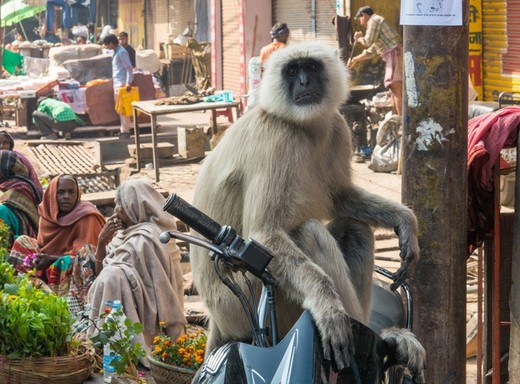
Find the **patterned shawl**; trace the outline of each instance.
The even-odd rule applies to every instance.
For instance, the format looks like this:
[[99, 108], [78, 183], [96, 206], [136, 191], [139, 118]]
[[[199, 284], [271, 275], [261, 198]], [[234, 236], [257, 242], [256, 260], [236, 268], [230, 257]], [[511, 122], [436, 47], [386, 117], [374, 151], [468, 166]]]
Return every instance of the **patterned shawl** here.
[[16, 153], [8, 150], [0, 150], [0, 204], [5, 204], [18, 217], [20, 224], [20, 232], [16, 235], [27, 235], [35, 237], [38, 230], [38, 205], [40, 201], [40, 196], [38, 191], [34, 185], [28, 178], [28, 171]]
[[32, 182], [37, 189], [41, 198], [42, 194], [43, 196], [43, 191], [42, 187], [35, 170], [30, 161], [25, 155], [19, 152], [14, 150], [14, 146], [15, 144], [13, 139], [11, 135], [7, 131], [3, 130], [4, 131], [0, 131], [0, 136], [6, 137], [10, 145], [9, 150], [10, 150], [16, 153], [20, 160], [25, 166], [28, 172], [28, 177]]

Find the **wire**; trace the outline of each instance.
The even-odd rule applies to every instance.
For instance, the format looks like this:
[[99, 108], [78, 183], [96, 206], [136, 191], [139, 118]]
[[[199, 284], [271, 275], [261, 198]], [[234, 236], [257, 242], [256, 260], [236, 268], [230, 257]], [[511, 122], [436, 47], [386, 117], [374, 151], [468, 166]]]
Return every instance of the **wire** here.
[[258, 324], [256, 321], [256, 315], [254, 315], [249, 303], [239, 285], [231, 281], [229, 277], [225, 276], [220, 267], [220, 261], [222, 257], [221, 255], [216, 255], [214, 262], [215, 266], [215, 270], [224, 284], [236, 295], [240, 302], [245, 313], [247, 319], [252, 330], [252, 338], [255, 345], [261, 346], [265, 346], [263, 340], [259, 337], [258, 330]]

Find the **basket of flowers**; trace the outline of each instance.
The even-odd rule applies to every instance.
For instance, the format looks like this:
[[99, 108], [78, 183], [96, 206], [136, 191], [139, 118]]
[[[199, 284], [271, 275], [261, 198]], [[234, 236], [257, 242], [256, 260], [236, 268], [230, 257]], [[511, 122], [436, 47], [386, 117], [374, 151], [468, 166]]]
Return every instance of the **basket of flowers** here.
[[173, 340], [164, 331], [165, 324], [160, 322], [161, 332], [154, 338], [151, 350], [151, 356], [148, 356], [151, 366], [151, 370], [152, 376], [157, 384], [165, 384], [169, 383], [182, 384], [190, 384], [198, 368], [202, 365], [207, 337], [206, 331], [200, 327], [196, 327], [191, 325], [186, 328], [185, 333], [178, 338]]

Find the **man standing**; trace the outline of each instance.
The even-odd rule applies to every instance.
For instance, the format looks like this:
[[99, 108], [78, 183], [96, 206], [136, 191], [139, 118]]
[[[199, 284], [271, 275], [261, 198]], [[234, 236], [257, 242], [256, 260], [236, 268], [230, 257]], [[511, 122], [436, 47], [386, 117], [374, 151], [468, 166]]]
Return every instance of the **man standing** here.
[[[133, 75], [133, 70], [127, 50], [120, 46], [117, 36], [113, 34], [109, 34], [103, 38], [103, 44], [106, 49], [113, 50], [112, 69], [113, 84], [115, 97], [116, 101], [117, 99], [120, 88], [125, 88], [129, 93], [132, 87]], [[121, 123], [119, 138], [130, 138], [130, 131], [131, 117], [123, 114], [119, 114]]]
[[380, 56], [385, 63], [385, 72], [384, 83], [385, 87], [390, 89], [393, 111], [400, 116], [402, 115], [402, 61], [403, 63], [401, 40], [398, 34], [382, 16], [376, 15], [370, 6], [363, 6], [357, 12], [355, 17], [362, 26], [366, 27], [366, 31], [365, 35], [360, 31], [355, 32], [354, 37], [355, 42], [367, 47], [360, 55], [354, 57], [348, 62], [347, 66], [351, 68], [358, 62], [369, 59], [377, 54]]
[[118, 38], [120, 46], [121, 46], [126, 49], [129, 55], [130, 59], [130, 61], [133, 67], [136, 67], [136, 53], [134, 49], [131, 45], [128, 44], [128, 34], [123, 31], [119, 33]]
[[61, 132], [65, 139], [70, 139], [72, 130], [79, 125], [83, 125], [83, 121], [80, 120], [74, 112], [70, 105], [62, 101], [47, 97], [40, 97], [37, 102], [37, 110], [33, 112], [32, 116], [35, 124], [42, 135], [41, 140], [56, 140]]
[[281, 48], [286, 47], [290, 32], [290, 31], [286, 23], [276, 23], [272, 28], [270, 32], [271, 37], [272, 41], [269, 45], [263, 47], [260, 52], [260, 60], [262, 72], [268, 58], [272, 52], [276, 50]]

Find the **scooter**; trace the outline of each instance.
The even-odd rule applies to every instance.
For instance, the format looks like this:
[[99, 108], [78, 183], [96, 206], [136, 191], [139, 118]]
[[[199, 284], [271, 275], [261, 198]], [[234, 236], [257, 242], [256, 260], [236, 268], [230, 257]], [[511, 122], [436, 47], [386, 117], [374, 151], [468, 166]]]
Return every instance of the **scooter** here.
[[[207, 239], [204, 239], [176, 231], [163, 232], [160, 236], [161, 242], [166, 243], [173, 238], [208, 249], [219, 278], [239, 299], [251, 325], [252, 342], [230, 342], [212, 351], [208, 356], [192, 382], [196, 384], [243, 384], [270, 383], [297, 384], [335, 382], [337, 375], [322, 355], [319, 334], [309, 312], [305, 310], [289, 332], [281, 340], [277, 340], [277, 332], [274, 290], [276, 283], [268, 268], [272, 255], [269, 250], [253, 239], [243, 240], [232, 227], [219, 224], [175, 194], [171, 194], [166, 200], [163, 209], [176, 217]], [[385, 343], [374, 330], [351, 318], [355, 353], [348, 368], [341, 372], [343, 382], [356, 384], [395, 383], [402, 382], [403, 377], [399, 369], [385, 375], [385, 364], [392, 360], [387, 356], [390, 352]], [[375, 301], [378, 306], [371, 317], [372, 326], [378, 331], [391, 325], [411, 327], [411, 298], [408, 286], [404, 284], [409, 306], [404, 311], [403, 302], [396, 294], [378, 283], [374, 287]], [[227, 276], [229, 271], [243, 274], [247, 272], [262, 281], [263, 286], [256, 310], [244, 292]], [[378, 267], [375, 271], [390, 278], [392, 273]], [[248, 294], [254, 298], [251, 285]]]

